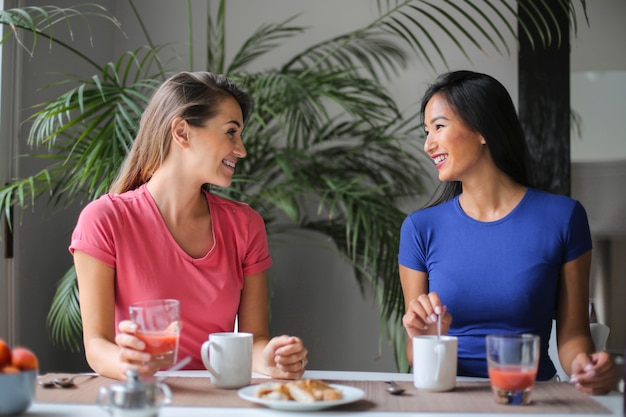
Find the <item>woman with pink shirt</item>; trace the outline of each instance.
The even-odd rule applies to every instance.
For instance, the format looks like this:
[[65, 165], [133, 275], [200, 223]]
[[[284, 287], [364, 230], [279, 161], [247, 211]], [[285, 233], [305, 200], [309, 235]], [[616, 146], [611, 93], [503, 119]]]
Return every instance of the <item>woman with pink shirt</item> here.
[[145, 344], [134, 335], [137, 326], [128, 319], [128, 305], [141, 300], [172, 298], [180, 300], [183, 329], [180, 338], [179, 357], [192, 356], [192, 361], [186, 369], [203, 369], [199, 348], [210, 333], [233, 331], [237, 317], [239, 331], [253, 333], [253, 370], [275, 378], [292, 379], [301, 377], [307, 362], [307, 351], [299, 338], [285, 335], [269, 338], [266, 272], [271, 263], [264, 222], [260, 215], [246, 204], [221, 198], [209, 192], [206, 184], [230, 187], [237, 161], [247, 155], [241, 136], [244, 124], [251, 111], [251, 101], [248, 95], [224, 77], [205, 72], [181, 72], [168, 79], [154, 94], [142, 116], [137, 137], [109, 193], [87, 205], [80, 214], [70, 245], [78, 279], [86, 358], [93, 370], [104, 376], [123, 379], [127, 369], [135, 369], [144, 374], [152, 374], [158, 370], [150, 366], [150, 354], [144, 351]]

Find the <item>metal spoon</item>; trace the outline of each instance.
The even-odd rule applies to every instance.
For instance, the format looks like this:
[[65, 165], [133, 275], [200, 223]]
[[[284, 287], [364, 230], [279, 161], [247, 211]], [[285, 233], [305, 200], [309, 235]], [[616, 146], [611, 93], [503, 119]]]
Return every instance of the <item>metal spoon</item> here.
[[386, 388], [386, 391], [390, 393], [392, 395], [400, 395], [404, 393], [406, 389], [401, 388], [393, 381], [386, 381], [390, 386]]
[[188, 356], [177, 363], [170, 368], [160, 373], [159, 377], [157, 378], [157, 382], [162, 382], [172, 373], [181, 369], [188, 364], [191, 360], [191, 356]]
[[49, 381], [39, 381], [38, 384], [44, 388], [53, 388], [57, 387], [64, 388], [71, 388], [75, 386], [73, 381], [74, 377], [63, 377], [61, 378], [55, 378]]
[[55, 386], [54, 382], [50, 381], [38, 381], [39, 385], [44, 388], [54, 388]]
[[441, 314], [438, 314], [437, 317], [437, 339], [440, 339], [441, 337]]
[[52, 382], [52, 383], [57, 386], [63, 388], [70, 388], [75, 386], [74, 381], [73, 383], [74, 377], [74, 376], [70, 377], [54, 378]]

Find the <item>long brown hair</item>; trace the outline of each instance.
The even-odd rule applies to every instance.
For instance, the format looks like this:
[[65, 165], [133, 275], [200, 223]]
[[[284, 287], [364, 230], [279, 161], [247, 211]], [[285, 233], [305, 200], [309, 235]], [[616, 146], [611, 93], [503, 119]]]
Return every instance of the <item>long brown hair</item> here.
[[169, 152], [171, 141], [171, 123], [177, 117], [183, 117], [191, 126], [202, 126], [205, 121], [212, 118], [218, 113], [220, 104], [225, 98], [233, 97], [241, 107], [244, 121], [249, 117], [252, 105], [250, 96], [225, 77], [208, 72], [199, 72], [180, 72], [169, 78], [155, 91], [142, 115], [137, 135], [131, 149], [110, 188], [109, 192], [119, 194], [136, 188], [148, 181], [156, 170], [160, 167]]

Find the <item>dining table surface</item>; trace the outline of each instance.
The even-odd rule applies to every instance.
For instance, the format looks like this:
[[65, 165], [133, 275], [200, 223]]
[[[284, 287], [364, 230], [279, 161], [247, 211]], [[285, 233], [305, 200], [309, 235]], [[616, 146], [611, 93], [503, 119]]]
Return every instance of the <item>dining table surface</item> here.
[[[331, 417], [360, 415], [364, 417], [375, 417], [392, 416], [396, 417], [415, 416], [451, 417], [517, 414], [530, 416], [561, 417], [576, 415], [585, 416], [623, 416], [623, 394], [616, 391], [602, 396], [583, 396], [565, 382], [551, 382], [545, 387], [563, 387], [568, 394], [561, 398], [554, 391], [544, 392], [542, 398], [538, 384], [532, 394], [540, 399], [529, 405], [519, 406], [486, 404], [493, 408], [476, 408], [477, 401], [494, 401], [488, 394], [488, 380], [475, 378], [457, 378], [457, 387], [449, 393], [428, 393], [430, 397], [414, 388], [412, 384], [412, 374], [379, 372], [307, 370], [302, 379], [314, 379], [337, 383], [348, 382], [352, 385], [375, 384], [366, 389], [362, 403], [375, 406], [352, 409], [342, 406], [313, 411], [289, 410], [279, 410], [252, 403], [239, 405], [222, 406], [218, 404], [176, 403], [177, 390], [172, 388], [173, 403], [162, 406], [157, 415], [161, 417], [180, 416], [188, 417], [241, 416], [288, 417], [314, 415]], [[61, 389], [47, 391], [38, 386], [35, 401], [23, 415], [40, 417], [81, 416], [105, 416], [113, 414], [99, 406], [94, 397], [102, 386], [122, 383], [86, 373], [77, 375], [75, 395], [81, 397], [79, 401], [65, 401], [63, 395], [68, 393]], [[163, 383], [182, 386], [186, 382], [195, 381], [192, 390], [204, 397], [202, 392], [210, 383], [210, 374], [206, 371], [178, 371], [167, 374], [157, 373], [155, 377], [166, 376]], [[407, 389], [403, 396], [392, 396], [383, 390], [387, 381], [395, 381]], [[403, 404], [400, 408], [381, 409], [374, 404], [381, 399], [385, 402]], [[215, 394], [241, 401], [236, 390], [222, 390]], [[457, 400], [467, 403], [450, 408], [444, 405], [439, 410], [437, 404], [451, 403]], [[574, 395], [587, 406], [579, 409], [568, 395]], [[268, 378], [258, 374], [253, 374], [251, 384], [259, 383]], [[432, 406], [411, 408], [411, 404], [419, 405], [419, 401], [428, 402]], [[476, 395], [468, 388], [475, 384], [481, 388], [475, 391]], [[54, 374], [40, 376], [40, 380], [49, 377]], [[90, 392], [87, 387], [92, 381], [92, 387]], [[96, 380], [100, 380], [99, 386], [94, 385]], [[84, 381], [91, 380], [82, 384], [81, 375]]]

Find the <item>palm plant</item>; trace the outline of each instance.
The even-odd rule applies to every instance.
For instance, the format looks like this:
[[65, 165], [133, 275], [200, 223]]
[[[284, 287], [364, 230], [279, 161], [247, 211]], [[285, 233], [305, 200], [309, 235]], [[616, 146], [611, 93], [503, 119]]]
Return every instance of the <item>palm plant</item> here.
[[[501, 54], [512, 52], [504, 37], [517, 35], [507, 18], [518, 13], [506, 1], [477, 1], [377, 0], [379, 17], [364, 27], [310, 46], [276, 69], [254, 71], [254, 60], [280, 45], [282, 41], [305, 33], [305, 28], [295, 25], [293, 18], [274, 24], [262, 24], [227, 63], [225, 51], [226, 0], [220, 0], [218, 7], [208, 14], [209, 52], [205, 70], [225, 74], [248, 90], [257, 104], [246, 129], [247, 158], [240, 163], [232, 187], [213, 191], [248, 203], [264, 216], [270, 237], [300, 229], [320, 232], [331, 239], [339, 253], [349, 260], [361, 285], [371, 284], [381, 308], [381, 322], [394, 343], [398, 369], [407, 370], [400, 319], [404, 308], [396, 261], [400, 225], [406, 214], [398, 208], [401, 200], [421, 193], [423, 189], [416, 116], [403, 114], [383, 85], [405, 67], [412, 52], [434, 69], [436, 57], [446, 66], [445, 54], [421, 20], [426, 19], [465, 54], [464, 41], [481, 48], [480, 42], [471, 33], [478, 33]], [[153, 89], [172, 72], [186, 69], [165, 65], [160, 58], [165, 45], [154, 45], [144, 28], [148, 46], [124, 53], [117, 61], [101, 65], [52, 35], [52, 26], [61, 22], [68, 25], [90, 14], [120, 25], [116, 18], [95, 4], [73, 8], [31, 7], [0, 11], [0, 23], [8, 25], [18, 41], [23, 30], [70, 50], [94, 66], [95, 72], [91, 77], [70, 76], [62, 81], [68, 90], [57, 98], [41, 104], [34, 113], [28, 139], [33, 146], [47, 145], [47, 153], [33, 155], [51, 160], [49, 167], [25, 179], [16, 179], [0, 189], [0, 205], [8, 218], [13, 204], [23, 208], [34, 204], [37, 197], [48, 192], [54, 204], [65, 206], [77, 200], [92, 200], [106, 192], [133, 139], [140, 114]], [[72, 267], [60, 281], [48, 317], [54, 340], [70, 348], [79, 348], [81, 328], [75, 272]], [[542, 0], [535, 0], [530, 9], [541, 34], [553, 33], [554, 18]], [[576, 22], [574, 9], [568, 0], [559, 1]], [[497, 17], [493, 23], [482, 10], [486, 9]], [[552, 42], [548, 35], [541, 36], [538, 42]], [[145, 28], [131, 1], [138, 23]]]

